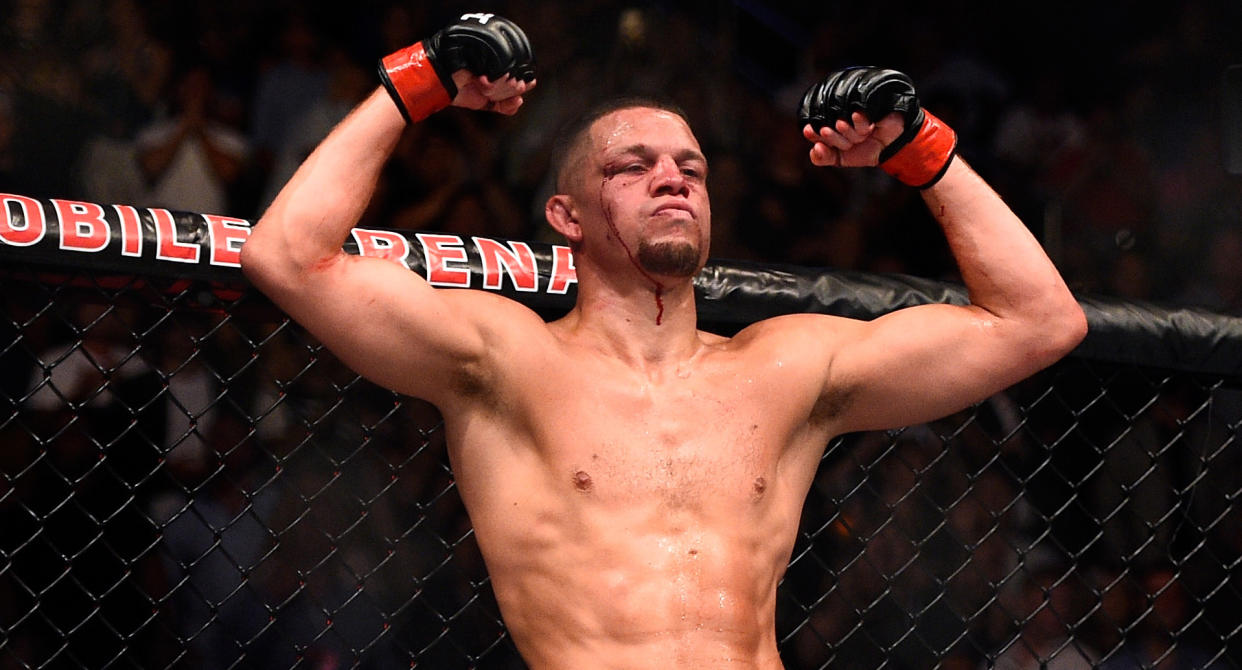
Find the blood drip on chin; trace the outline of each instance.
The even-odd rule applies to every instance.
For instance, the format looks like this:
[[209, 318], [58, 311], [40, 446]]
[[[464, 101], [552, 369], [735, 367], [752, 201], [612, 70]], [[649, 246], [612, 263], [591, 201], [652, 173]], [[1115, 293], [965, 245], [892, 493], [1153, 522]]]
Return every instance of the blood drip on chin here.
[[629, 247], [622, 238], [613, 220], [611, 208], [603, 200], [603, 189], [612, 177], [606, 175], [601, 182], [600, 196], [601, 208], [605, 217], [605, 221], [617, 242], [621, 245], [632, 265], [646, 278], [654, 285], [654, 295], [657, 313], [655, 322], [657, 326], [661, 325], [664, 306], [662, 298], [664, 286], [642, 267]]

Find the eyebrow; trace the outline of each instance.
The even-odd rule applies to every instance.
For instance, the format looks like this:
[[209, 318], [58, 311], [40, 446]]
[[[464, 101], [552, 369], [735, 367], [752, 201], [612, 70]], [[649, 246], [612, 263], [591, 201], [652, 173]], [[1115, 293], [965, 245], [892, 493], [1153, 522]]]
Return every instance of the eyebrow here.
[[[642, 143], [637, 143], [622, 147], [618, 149], [610, 151], [606, 151], [604, 155], [606, 160], [610, 160], [616, 157], [630, 155], [644, 157], [656, 152], [650, 146]], [[707, 159], [700, 151], [690, 148], [685, 148], [674, 153], [673, 157], [676, 161], [681, 162], [692, 160], [707, 164]]]

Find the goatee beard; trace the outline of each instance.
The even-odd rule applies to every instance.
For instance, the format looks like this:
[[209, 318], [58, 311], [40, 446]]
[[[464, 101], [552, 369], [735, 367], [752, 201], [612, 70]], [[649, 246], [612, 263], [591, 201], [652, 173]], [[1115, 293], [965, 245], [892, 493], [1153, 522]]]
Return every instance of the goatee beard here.
[[687, 242], [654, 242], [641, 241], [638, 248], [637, 259], [641, 267], [648, 272], [656, 275], [676, 277], [691, 277], [698, 273], [699, 255], [698, 248]]

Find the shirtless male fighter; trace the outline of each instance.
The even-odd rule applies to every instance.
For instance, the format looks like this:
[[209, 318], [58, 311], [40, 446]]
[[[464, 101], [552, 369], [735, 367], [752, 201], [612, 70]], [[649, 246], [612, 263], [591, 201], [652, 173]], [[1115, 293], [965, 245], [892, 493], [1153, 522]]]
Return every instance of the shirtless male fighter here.
[[811, 162], [821, 166], [881, 166], [921, 192], [943, 229], [969, 290], [971, 305], [920, 305], [865, 322], [823, 315], [789, 315], [753, 324], [730, 339], [698, 330], [692, 279], [707, 260], [711, 216], [706, 184], [708, 164], [684, 117], [657, 105], [628, 105], [590, 117], [565, 146], [557, 194], [546, 203], [546, 218], [574, 250], [579, 298], [569, 315], [549, 323], [524, 306], [492, 293], [438, 288], [391, 262], [344, 254], [341, 248], [405, 127], [448, 105], [513, 114], [534, 85], [529, 46], [516, 26], [495, 16], [468, 15], [430, 38], [383, 60], [384, 82], [308, 158], [259, 222], [242, 252], [243, 269], [255, 284], [356, 371], [387, 388], [434, 403], [443, 414], [451, 462], [511, 638], [532, 668], [781, 668], [774, 625], [777, 586], [791, 555], [803, 503], [828, 441], [842, 432], [903, 426], [942, 417], [998, 392], [1063, 357], [1085, 335], [1085, 318], [1054, 267], [1020, 221], [955, 152], [953, 130], [920, 109], [903, 74], [869, 68], [836, 73], [810, 90], [803, 106]]

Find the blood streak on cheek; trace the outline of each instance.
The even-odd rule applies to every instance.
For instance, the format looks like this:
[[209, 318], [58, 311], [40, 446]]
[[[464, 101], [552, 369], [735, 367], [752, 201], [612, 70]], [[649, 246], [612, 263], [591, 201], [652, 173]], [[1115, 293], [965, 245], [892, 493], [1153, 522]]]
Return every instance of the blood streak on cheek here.
[[657, 312], [655, 323], [661, 326], [664, 307], [662, 296], [664, 286], [657, 280], [640, 265], [631, 249], [621, 236], [613, 218], [612, 210], [604, 200], [603, 193], [605, 187], [613, 176], [605, 176], [601, 182], [600, 195], [600, 205], [605, 217], [605, 221], [617, 242], [621, 245], [632, 265], [646, 278], [654, 285], [654, 296]]

